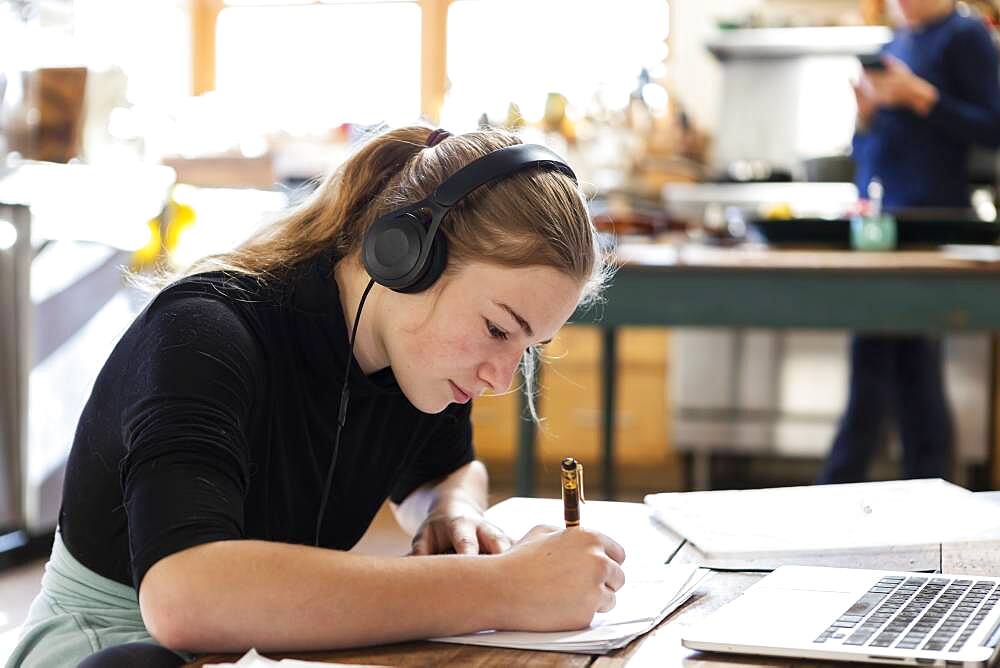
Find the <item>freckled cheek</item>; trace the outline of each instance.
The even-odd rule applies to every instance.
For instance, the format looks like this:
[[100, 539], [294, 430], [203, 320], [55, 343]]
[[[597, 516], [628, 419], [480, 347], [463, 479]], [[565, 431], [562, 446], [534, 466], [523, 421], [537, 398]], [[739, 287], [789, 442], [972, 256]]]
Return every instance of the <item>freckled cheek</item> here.
[[411, 363], [420, 368], [458, 368], [468, 365], [474, 365], [481, 361], [484, 351], [467, 337], [444, 336], [430, 337], [417, 337], [409, 348]]

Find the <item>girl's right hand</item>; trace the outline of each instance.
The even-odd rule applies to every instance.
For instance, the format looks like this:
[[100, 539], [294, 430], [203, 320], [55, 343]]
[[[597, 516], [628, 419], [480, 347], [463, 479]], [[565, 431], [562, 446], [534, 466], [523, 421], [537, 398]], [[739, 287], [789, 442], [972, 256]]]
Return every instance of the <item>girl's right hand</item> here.
[[580, 528], [560, 530], [550, 526], [536, 526], [505, 553], [495, 558], [503, 563], [500, 572], [508, 599], [502, 603], [504, 610], [502, 628], [510, 630], [549, 631], [572, 630], [588, 627], [595, 612], [607, 612], [615, 606], [615, 593], [626, 581], [621, 565], [625, 558], [624, 549], [612, 539], [600, 533]]

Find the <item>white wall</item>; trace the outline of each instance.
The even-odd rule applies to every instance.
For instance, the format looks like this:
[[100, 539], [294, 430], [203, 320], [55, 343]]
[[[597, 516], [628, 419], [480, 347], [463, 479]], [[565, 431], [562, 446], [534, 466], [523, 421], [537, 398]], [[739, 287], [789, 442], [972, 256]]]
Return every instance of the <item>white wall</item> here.
[[669, 75], [671, 87], [698, 126], [713, 133], [718, 126], [721, 95], [721, 74], [718, 62], [704, 47], [705, 39], [716, 31], [716, 21], [720, 18], [734, 18], [756, 13], [767, 19], [790, 17], [800, 21], [811, 19], [821, 21], [834, 19], [847, 20], [857, 16], [859, 0], [670, 0], [671, 19]]

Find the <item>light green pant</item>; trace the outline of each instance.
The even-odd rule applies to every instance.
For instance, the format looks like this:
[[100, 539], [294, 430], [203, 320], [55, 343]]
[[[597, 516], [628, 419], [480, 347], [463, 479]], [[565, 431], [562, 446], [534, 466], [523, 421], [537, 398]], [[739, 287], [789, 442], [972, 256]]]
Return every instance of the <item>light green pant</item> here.
[[[50, 559], [45, 567], [41, 590], [32, 603], [18, 643], [6, 664], [7, 668], [62, 668], [75, 666], [86, 657], [105, 648], [131, 642], [156, 643], [144, 625], [139, 608], [137, 593], [133, 588], [99, 575], [79, 563], [66, 548], [57, 530]], [[192, 655], [182, 655], [189, 661]]]

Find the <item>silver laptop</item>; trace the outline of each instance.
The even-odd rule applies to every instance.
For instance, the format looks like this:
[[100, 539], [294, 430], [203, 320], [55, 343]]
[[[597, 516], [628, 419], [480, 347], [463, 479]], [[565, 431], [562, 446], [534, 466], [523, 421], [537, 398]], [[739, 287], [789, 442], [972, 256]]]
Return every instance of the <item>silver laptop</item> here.
[[745, 591], [741, 596], [681, 633], [684, 646], [692, 649], [720, 652], [893, 664], [951, 666], [985, 666], [995, 661], [1000, 633], [1000, 578], [837, 568], [782, 566]]

